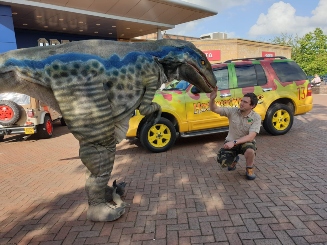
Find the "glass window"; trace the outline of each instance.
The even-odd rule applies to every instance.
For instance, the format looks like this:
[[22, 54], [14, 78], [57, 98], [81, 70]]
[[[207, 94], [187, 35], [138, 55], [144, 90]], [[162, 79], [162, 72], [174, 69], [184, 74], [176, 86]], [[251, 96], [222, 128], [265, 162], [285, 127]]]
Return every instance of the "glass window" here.
[[264, 70], [262, 66], [258, 64], [254, 65], [256, 71], [257, 77], [257, 85], [261, 86], [262, 85], [267, 84], [267, 78]]
[[237, 77], [238, 87], [247, 87], [256, 86], [257, 84], [256, 74], [255, 69], [253, 65], [245, 65], [243, 66], [235, 66], [236, 75]]
[[278, 79], [279, 77], [280, 82], [291, 82], [301, 80], [305, 80], [307, 79], [306, 75], [303, 71], [299, 66], [298, 64], [293, 61], [288, 61], [290, 62], [272, 62], [271, 65], [275, 72], [276, 72]]
[[255, 86], [262, 85], [267, 83], [267, 79], [264, 71], [261, 65], [259, 64], [252, 65], [253, 64], [249, 65], [235, 66], [235, 70], [237, 78], [238, 86], [239, 87], [243, 88], [244, 87], [250, 87]]
[[229, 89], [229, 81], [228, 70], [226, 66], [225, 68], [217, 69], [213, 70], [215, 76], [217, 81], [217, 86], [219, 90], [228, 89]]
[[175, 88], [181, 90], [187, 90], [185, 89], [189, 86], [189, 82], [182, 80], [180, 81], [179, 82], [176, 86]]

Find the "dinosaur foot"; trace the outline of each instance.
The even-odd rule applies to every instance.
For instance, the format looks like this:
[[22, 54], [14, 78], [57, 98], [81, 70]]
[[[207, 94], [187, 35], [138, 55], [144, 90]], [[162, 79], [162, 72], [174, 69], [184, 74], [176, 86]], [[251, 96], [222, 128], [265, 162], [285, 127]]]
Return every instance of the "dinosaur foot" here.
[[93, 221], [112, 221], [116, 220], [122, 216], [125, 212], [125, 208], [124, 207], [120, 207], [114, 206], [108, 203], [99, 203], [101, 204], [93, 205], [89, 205], [89, 207], [87, 213], [87, 219]]

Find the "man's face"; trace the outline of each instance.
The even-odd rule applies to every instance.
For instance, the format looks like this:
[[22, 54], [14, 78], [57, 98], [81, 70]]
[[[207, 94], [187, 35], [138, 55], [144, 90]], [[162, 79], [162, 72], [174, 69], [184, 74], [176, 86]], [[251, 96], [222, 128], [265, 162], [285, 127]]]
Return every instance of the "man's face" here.
[[249, 105], [251, 104], [251, 100], [250, 97], [243, 97], [240, 103], [240, 110], [243, 111], [248, 111], [253, 109], [254, 107], [253, 105]]

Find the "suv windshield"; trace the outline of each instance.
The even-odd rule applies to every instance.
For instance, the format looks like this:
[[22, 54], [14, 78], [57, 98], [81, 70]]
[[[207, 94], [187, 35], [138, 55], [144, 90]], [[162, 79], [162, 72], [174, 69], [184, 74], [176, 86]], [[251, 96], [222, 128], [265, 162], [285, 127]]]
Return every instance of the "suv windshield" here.
[[189, 85], [190, 83], [186, 81], [182, 80], [180, 81], [174, 80], [173, 82], [169, 83], [169, 85], [165, 88], [162, 90], [186, 90], [186, 89]]

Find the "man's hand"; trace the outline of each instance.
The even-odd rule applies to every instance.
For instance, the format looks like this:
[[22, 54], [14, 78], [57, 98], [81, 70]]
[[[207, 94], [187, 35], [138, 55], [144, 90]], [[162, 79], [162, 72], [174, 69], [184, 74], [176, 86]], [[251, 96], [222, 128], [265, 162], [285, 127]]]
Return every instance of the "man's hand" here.
[[217, 95], [218, 86], [217, 88], [216, 86], [210, 94], [210, 99], [212, 100], [216, 99]]
[[230, 149], [234, 147], [234, 145], [235, 147], [234, 142], [230, 141], [228, 142], [226, 142], [223, 146], [224, 149]]

